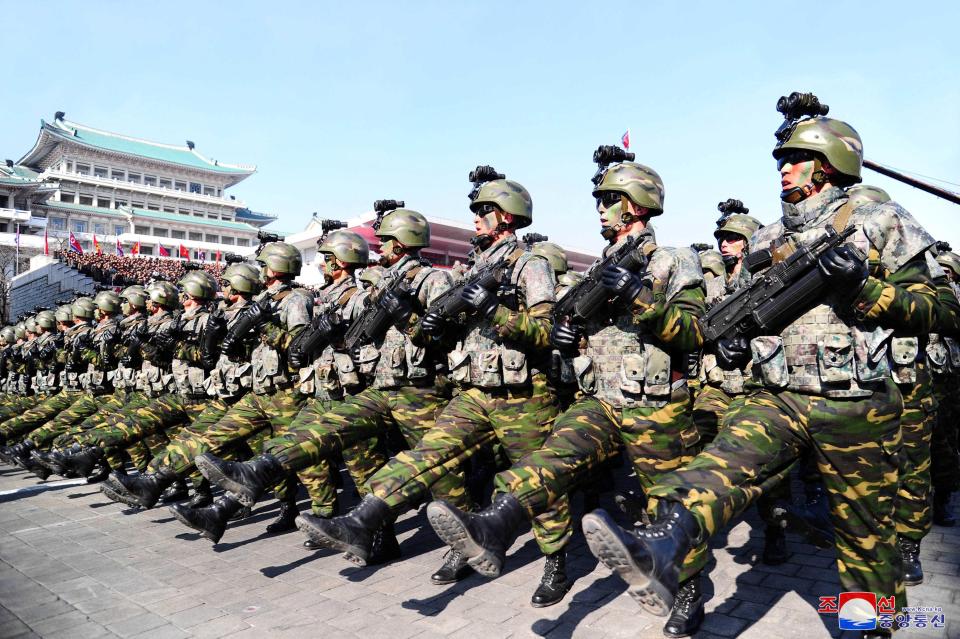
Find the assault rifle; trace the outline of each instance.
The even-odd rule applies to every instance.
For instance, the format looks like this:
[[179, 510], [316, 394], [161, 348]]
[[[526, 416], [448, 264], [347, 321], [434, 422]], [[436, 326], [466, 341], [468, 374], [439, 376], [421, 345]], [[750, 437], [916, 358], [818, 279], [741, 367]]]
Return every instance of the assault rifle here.
[[445, 323], [454, 322], [461, 313], [467, 312], [470, 308], [469, 304], [462, 299], [462, 292], [468, 286], [478, 283], [485, 289], [492, 292], [498, 289], [509, 265], [509, 253], [497, 261], [482, 267], [470, 277], [437, 297], [428, 309], [426, 314], [433, 314], [442, 318]]
[[[770, 267], [763, 273], [755, 276], [751, 284], [732, 293], [707, 312], [699, 321], [705, 342], [714, 343], [722, 338], [727, 339], [740, 336], [750, 339], [759, 335], [777, 335], [791, 323], [822, 301], [828, 291], [828, 283], [818, 266], [819, 257], [827, 251], [840, 246], [856, 229], [852, 226], [839, 233], [831, 227], [827, 227], [827, 234], [810, 243], [797, 246], [789, 256], [773, 265], [773, 252], [769, 250], [755, 252], [745, 257], [744, 266], [752, 273]], [[850, 244], [859, 259], [866, 259], [862, 252]]]
[[344, 323], [339, 313], [339, 307], [316, 316], [309, 326], [304, 327], [292, 341], [288, 349], [288, 360], [292, 368], [299, 369], [305, 366], [330, 343], [336, 340], [343, 331]]
[[402, 299], [412, 293], [408, 282], [403, 274], [397, 273], [394, 280], [377, 294], [368, 296], [364, 301], [364, 306], [359, 317], [351, 324], [344, 337], [344, 345], [348, 353], [355, 354], [360, 347], [366, 344], [377, 342], [385, 336], [393, 321], [390, 313], [380, 301], [387, 293], [392, 293], [397, 297]]
[[601, 279], [602, 272], [610, 265], [620, 266], [634, 273], [642, 272], [647, 266], [648, 260], [638, 249], [642, 237], [631, 236], [627, 238], [623, 245], [605, 258], [587, 273], [587, 275], [556, 303], [553, 313], [555, 322], [566, 324], [582, 324], [601, 313], [610, 310], [611, 292], [603, 286]]

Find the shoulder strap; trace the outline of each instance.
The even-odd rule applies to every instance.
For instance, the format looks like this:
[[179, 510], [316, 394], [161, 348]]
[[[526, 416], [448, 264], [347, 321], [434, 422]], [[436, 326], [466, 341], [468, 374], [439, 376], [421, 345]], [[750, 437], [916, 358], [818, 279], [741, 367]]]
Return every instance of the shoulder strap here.
[[839, 233], [846, 229], [850, 218], [855, 208], [849, 200], [839, 208], [833, 222], [833, 228]]
[[283, 300], [286, 297], [290, 295], [293, 291], [293, 289], [286, 289], [278, 293], [271, 295], [271, 299], [278, 302]]
[[342, 307], [345, 307], [349, 301], [359, 290], [357, 286], [352, 286], [344, 291], [338, 299], [337, 304]]

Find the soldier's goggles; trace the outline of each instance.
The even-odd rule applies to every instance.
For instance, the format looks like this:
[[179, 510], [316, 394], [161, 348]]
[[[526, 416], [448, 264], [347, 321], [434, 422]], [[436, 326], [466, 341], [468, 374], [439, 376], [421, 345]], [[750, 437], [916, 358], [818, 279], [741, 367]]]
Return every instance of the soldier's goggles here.
[[622, 197], [622, 193], [615, 191], [604, 191], [599, 194], [596, 199], [598, 204], [601, 204], [608, 208], [616, 204], [620, 203]]
[[813, 161], [816, 156], [812, 151], [802, 150], [793, 150], [781, 155], [777, 160], [777, 169], [781, 171], [786, 164], [796, 165], [796, 164], [804, 162]]
[[497, 205], [488, 203], [477, 206], [474, 210], [474, 216], [485, 216], [489, 214], [495, 213], [501, 210]]

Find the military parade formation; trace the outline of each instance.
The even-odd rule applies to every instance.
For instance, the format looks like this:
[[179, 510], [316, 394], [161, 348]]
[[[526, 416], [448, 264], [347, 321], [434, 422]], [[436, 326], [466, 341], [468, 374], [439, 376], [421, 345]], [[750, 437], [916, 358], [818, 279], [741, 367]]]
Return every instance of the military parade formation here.
[[[665, 213], [665, 187], [658, 173], [619, 147], [599, 147], [591, 187], [606, 248], [585, 273], [570, 271], [562, 248], [547, 241], [522, 241], [517, 233], [534, 222], [531, 194], [519, 183], [481, 165], [472, 173], [469, 212], [476, 230], [470, 264], [461, 269], [436, 268], [419, 255], [430, 246], [430, 225], [422, 214], [395, 200], [377, 200], [374, 232], [382, 244], [377, 266], [363, 237], [346, 229], [329, 230], [317, 243], [326, 284], [317, 293], [296, 286], [303, 260], [297, 248], [282, 241], [264, 242], [251, 262], [232, 263], [218, 278], [194, 269], [176, 282], [158, 280], [77, 299], [0, 329], [0, 458], [46, 479], [52, 475], [89, 478], [114, 502], [146, 510], [165, 503], [177, 520], [215, 543], [269, 494], [281, 504], [269, 532], [302, 531], [307, 549], [333, 549], [360, 566], [375, 566], [402, 558], [393, 521], [425, 503], [427, 520], [449, 549], [430, 581], [452, 584], [475, 572], [492, 580], [502, 573], [513, 543], [528, 523], [545, 558], [542, 579], [530, 589], [534, 608], [560, 604], [571, 587], [565, 564], [574, 526], [570, 497], [582, 491], [586, 511], [579, 525], [594, 556], [621, 579], [642, 609], [665, 619], [665, 637], [690, 637], [705, 619], [702, 575], [709, 558], [708, 541], [755, 503], [765, 527], [762, 561], [771, 566], [789, 561], [788, 529], [835, 553], [842, 589], [895, 598], [898, 609], [907, 605], [907, 587], [923, 582], [919, 545], [934, 525], [954, 526], [949, 497], [960, 488], [957, 428], [960, 369], [960, 259], [882, 189], [862, 184], [863, 148], [859, 134], [809, 94], [792, 94], [777, 105], [784, 118], [772, 153], [780, 176], [782, 217], [762, 223], [737, 199], [723, 201], [712, 245], [659, 246], [651, 221]], [[631, 527], [596, 505], [614, 469], [627, 462], [634, 488], [615, 497]], [[337, 501], [343, 464], [362, 499], [347, 511]], [[297, 510], [301, 486], [310, 498], [309, 512]], [[889, 636], [891, 629], [877, 627], [863, 637]]]

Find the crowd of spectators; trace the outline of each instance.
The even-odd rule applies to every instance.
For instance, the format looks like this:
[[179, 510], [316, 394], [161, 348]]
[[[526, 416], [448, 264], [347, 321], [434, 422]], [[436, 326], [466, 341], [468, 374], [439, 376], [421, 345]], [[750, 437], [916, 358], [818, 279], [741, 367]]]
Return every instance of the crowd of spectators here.
[[[145, 284], [154, 280], [178, 281], [186, 272], [186, 261], [181, 259], [134, 256], [123, 256], [65, 251], [54, 254], [58, 259], [104, 286], [123, 287], [135, 284]], [[202, 267], [219, 279], [225, 263], [203, 263]]]

